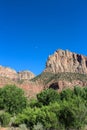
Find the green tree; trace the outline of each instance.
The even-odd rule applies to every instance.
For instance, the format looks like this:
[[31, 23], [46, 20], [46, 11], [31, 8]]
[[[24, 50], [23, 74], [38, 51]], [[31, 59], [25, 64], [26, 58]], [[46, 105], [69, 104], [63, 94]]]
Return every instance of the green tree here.
[[47, 89], [41, 92], [42, 93], [37, 94], [37, 97], [38, 101], [44, 105], [49, 105], [49, 103], [59, 101], [60, 97], [59, 99], [59, 95], [57, 91], [52, 89]]
[[25, 108], [27, 104], [27, 100], [25, 96], [24, 95], [24, 91], [23, 90], [19, 88], [14, 85], [6, 85], [6, 86], [0, 89], [0, 108], [2, 109], [6, 109], [4, 110], [12, 114], [20, 112]]
[[83, 99], [80, 97], [74, 97], [73, 99], [66, 101], [68, 100], [65, 100], [62, 102], [60, 111], [59, 120], [60, 124], [61, 124], [66, 127], [64, 128], [67, 130], [73, 129], [77, 130], [81, 130], [82, 127], [82, 130], [85, 125], [86, 125], [87, 121], [86, 123], [87, 115], [87, 109], [84, 102], [83, 103]]
[[84, 127], [87, 123], [87, 108], [85, 104], [85, 102], [79, 95], [77, 98], [76, 96], [73, 100], [72, 98], [71, 104], [72, 102], [71, 106], [72, 105], [71, 107], [73, 112], [74, 117], [73, 126], [76, 130], [80, 130], [82, 127], [82, 130], [83, 130]]
[[61, 123], [64, 127], [65, 125], [65, 129], [68, 130], [68, 128], [69, 128], [73, 125], [74, 119], [74, 117], [72, 109], [69, 102], [65, 101], [62, 102], [64, 103], [60, 106], [62, 106], [60, 110], [59, 119], [60, 125]]

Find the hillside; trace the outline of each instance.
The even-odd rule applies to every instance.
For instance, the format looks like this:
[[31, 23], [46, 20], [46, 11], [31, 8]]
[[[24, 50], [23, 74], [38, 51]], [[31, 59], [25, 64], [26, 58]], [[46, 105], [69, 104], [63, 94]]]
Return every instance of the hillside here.
[[84, 87], [82, 86], [87, 86], [87, 57], [82, 55], [71, 52], [67, 50], [57, 50], [53, 55], [49, 56], [47, 61], [46, 63], [46, 67], [43, 71], [42, 73], [35, 77], [35, 75], [31, 72], [27, 70], [28, 71], [24, 71], [16, 72], [15, 70], [8, 67], [6, 67], [0, 66], [0, 87], [2, 87], [7, 84], [15, 84], [19, 87], [23, 88], [25, 91], [27, 95], [31, 97], [36, 95], [38, 93], [44, 89], [49, 88], [53, 88], [59, 91], [61, 91], [67, 87], [72, 88], [75, 86], [79, 86]]
[[56, 81], [60, 80], [64, 80], [72, 82], [74, 80], [79, 80], [85, 82], [87, 81], [87, 75], [85, 74], [74, 73], [66, 72], [67, 73], [64, 72], [55, 74], [48, 72], [43, 72], [43, 73], [39, 75], [32, 79], [30, 80], [32, 81], [36, 81], [41, 82], [45, 85], [52, 81], [52, 80]]
[[46, 88], [50, 88], [50, 87], [58, 90], [59, 91], [60, 91], [65, 88], [70, 87], [68, 88], [73, 88], [75, 86], [79, 86], [84, 87], [82, 86], [87, 86], [87, 75], [86, 74], [72, 73], [68, 72], [64, 73], [66, 72], [58, 73], [57, 74], [46, 72], [44, 72], [31, 80], [34, 82], [36, 82], [37, 81], [42, 83], [45, 89]]

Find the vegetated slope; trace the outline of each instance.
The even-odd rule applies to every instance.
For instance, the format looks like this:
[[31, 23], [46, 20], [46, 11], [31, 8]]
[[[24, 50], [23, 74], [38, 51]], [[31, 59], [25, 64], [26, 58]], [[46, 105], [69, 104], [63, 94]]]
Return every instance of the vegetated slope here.
[[36, 82], [36, 81], [39, 82], [43, 83], [45, 86], [46, 84], [50, 79], [54, 77], [55, 74], [53, 73], [48, 72], [44, 72], [42, 73], [41, 74], [37, 76], [32, 79], [31, 80], [31, 81]]
[[54, 81], [63, 80], [70, 81], [70, 82], [74, 80], [80, 80], [84, 82], [87, 81], [87, 74], [71, 73], [69, 72], [64, 72], [55, 74], [53, 73], [48, 72], [44, 72], [34, 78], [30, 80], [33, 81], [42, 81], [45, 85], [51, 81], [54, 80]]
[[48, 72], [44, 72], [31, 80], [34, 82], [39, 81], [37, 82], [42, 82], [44, 86], [44, 88], [53, 87], [55, 89], [56, 86], [58, 89], [58, 90], [62, 90], [64, 88], [71, 87], [71, 88], [75, 86], [79, 86], [84, 87], [82, 86], [87, 86], [87, 75], [86, 74], [74, 73], [67, 72], [57, 73], [56, 74]]

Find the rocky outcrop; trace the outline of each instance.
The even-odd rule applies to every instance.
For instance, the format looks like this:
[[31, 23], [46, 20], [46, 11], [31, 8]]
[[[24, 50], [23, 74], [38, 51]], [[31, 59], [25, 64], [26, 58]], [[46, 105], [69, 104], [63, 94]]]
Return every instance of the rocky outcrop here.
[[35, 77], [35, 76], [32, 72], [28, 71], [23, 71], [17, 72], [14, 70], [8, 67], [6, 67], [0, 66], [0, 77], [8, 78], [14, 80], [23, 80], [21, 79], [26, 80], [30, 80], [30, 79]]
[[83, 87], [87, 86], [87, 81], [76, 80], [70, 81], [72, 82], [65, 80], [59, 80], [59, 81], [49, 83], [47, 86], [46, 84], [46, 88], [51, 88], [59, 91], [60, 92], [64, 89], [68, 88], [72, 89], [76, 86]]
[[53, 55], [49, 56], [47, 61], [46, 66], [45, 72], [51, 72], [55, 73], [66, 72], [76, 73], [87, 74], [87, 57], [79, 54], [73, 53], [67, 50], [63, 51], [65, 50], [57, 50]]
[[14, 70], [10, 68], [6, 67], [0, 66], [0, 76], [3, 77], [13, 79], [17, 79], [17, 72]]
[[22, 72], [18, 72], [18, 79], [21, 80], [26, 80], [34, 78], [35, 76], [32, 72], [28, 71], [20, 71]]

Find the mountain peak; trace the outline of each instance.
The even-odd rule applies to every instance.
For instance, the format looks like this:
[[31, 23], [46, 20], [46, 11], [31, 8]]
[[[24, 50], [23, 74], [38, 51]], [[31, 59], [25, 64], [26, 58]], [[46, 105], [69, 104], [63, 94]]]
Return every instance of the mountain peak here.
[[68, 51], [70, 50], [64, 50], [60, 49], [56, 51], [55, 51], [53, 55], [49, 56], [47, 61], [46, 63], [46, 67], [45, 72], [51, 72], [55, 73], [66, 72], [78, 73], [87, 74], [87, 57], [80, 54], [78, 54]]

